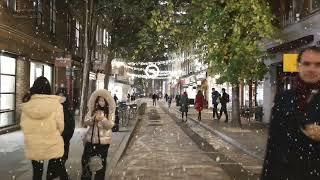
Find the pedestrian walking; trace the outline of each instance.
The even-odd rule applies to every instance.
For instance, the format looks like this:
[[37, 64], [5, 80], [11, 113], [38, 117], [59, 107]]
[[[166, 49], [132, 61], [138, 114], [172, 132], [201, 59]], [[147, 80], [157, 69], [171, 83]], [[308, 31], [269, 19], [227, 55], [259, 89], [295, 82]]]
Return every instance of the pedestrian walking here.
[[204, 97], [201, 90], [199, 90], [196, 96], [195, 101], [195, 108], [198, 113], [198, 120], [201, 121], [201, 113], [203, 109], [204, 105]]
[[117, 98], [116, 94], [114, 94], [114, 100], [116, 105], [118, 102], [118, 96]]
[[224, 122], [226, 123], [228, 122], [228, 118], [227, 103], [231, 102], [230, 101], [229, 94], [227, 94], [225, 88], [222, 88], [222, 97], [220, 97], [220, 101], [221, 105], [220, 114], [218, 118], [218, 120], [220, 120], [222, 116], [222, 113], [224, 113], [226, 118]]
[[[64, 119], [64, 132], [63, 130], [62, 135], [64, 142], [64, 154], [61, 161], [64, 169], [66, 169], [65, 164], [68, 159], [70, 145], [70, 141], [74, 133], [75, 127], [75, 121], [74, 117], [73, 108], [71, 107], [66, 88], [59, 88], [56, 93], [56, 95], [62, 97], [61, 104], [63, 105]], [[55, 178], [59, 177], [61, 179], [63, 179], [63, 177], [59, 176], [58, 172], [55, 170], [57, 169], [56, 164], [49, 161], [48, 168], [49, 177]]]
[[180, 99], [181, 97], [178, 93], [175, 98], [176, 104], [176, 106], [180, 106]]
[[165, 97], [166, 102], [168, 102], [168, 98], [169, 98], [168, 94], [166, 92]]
[[187, 120], [188, 113], [189, 101], [188, 96], [186, 92], [185, 91], [181, 97], [180, 101], [181, 105], [180, 110], [182, 114], [182, 121], [184, 121], [184, 113], [186, 118], [185, 123]]
[[280, 180], [284, 179], [293, 180], [316, 180], [320, 179], [320, 125], [319, 127], [320, 121], [320, 97], [319, 93], [320, 89], [320, 48], [316, 47], [309, 47], [301, 52], [298, 57], [298, 68], [297, 87], [279, 94], [275, 97], [271, 120], [269, 128], [269, 134], [262, 174], [261, 179], [266, 180], [275, 179]]
[[216, 88], [212, 88], [212, 93], [211, 98], [212, 96], [213, 113], [213, 118], [214, 120], [216, 115], [217, 119], [219, 118], [218, 109], [218, 105], [220, 102], [220, 96], [221, 96], [219, 92], [214, 89]]
[[158, 97], [155, 93], [152, 95], [153, 102], [153, 106], [156, 106]]
[[170, 109], [171, 105], [173, 96], [172, 98], [171, 94], [169, 97], [168, 95], [168, 106]]
[[116, 106], [113, 98], [110, 93], [106, 89], [101, 89], [94, 92], [91, 96], [88, 103], [88, 107], [89, 111], [86, 116], [84, 122], [85, 125], [89, 126], [88, 130], [85, 137], [85, 144], [83, 153], [82, 158], [82, 173], [81, 180], [90, 180], [94, 175], [96, 180], [104, 180], [105, 176], [107, 161], [108, 150], [111, 143], [112, 137], [112, 128], [114, 125], [114, 115]]
[[[61, 103], [62, 98], [60, 96], [52, 95], [51, 87], [49, 81], [44, 77], [42, 76], [36, 79], [27, 96], [24, 97], [25, 103], [22, 104], [21, 120], [20, 124], [24, 136], [25, 146], [25, 152], [26, 158], [32, 162], [33, 172], [33, 180], [41, 180], [42, 178], [45, 160], [49, 160], [50, 165], [56, 168], [56, 173], [60, 178], [62, 180], [67, 180], [68, 176], [62, 158], [64, 154], [64, 141], [61, 135], [64, 131], [64, 116], [63, 107]], [[47, 180], [52, 180], [53, 178], [48, 171], [47, 176]]]

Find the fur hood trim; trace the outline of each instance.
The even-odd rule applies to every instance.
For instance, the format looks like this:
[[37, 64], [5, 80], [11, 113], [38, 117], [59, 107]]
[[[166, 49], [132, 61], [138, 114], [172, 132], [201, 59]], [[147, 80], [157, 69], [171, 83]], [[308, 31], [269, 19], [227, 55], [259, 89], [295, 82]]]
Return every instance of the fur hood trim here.
[[109, 112], [110, 114], [114, 114], [115, 113], [116, 105], [114, 99], [111, 94], [110, 92], [105, 89], [101, 89], [93, 92], [88, 102], [88, 109], [90, 113], [94, 110], [96, 100], [99, 96], [104, 98], [107, 102], [109, 106]]

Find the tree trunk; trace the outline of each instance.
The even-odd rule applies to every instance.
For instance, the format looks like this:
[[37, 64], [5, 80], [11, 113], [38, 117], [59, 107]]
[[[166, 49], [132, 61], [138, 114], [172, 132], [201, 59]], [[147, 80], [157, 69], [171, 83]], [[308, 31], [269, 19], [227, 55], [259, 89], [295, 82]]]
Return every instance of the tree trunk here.
[[245, 105], [244, 98], [244, 84], [242, 80], [240, 83], [240, 106], [244, 106]]
[[258, 82], [257, 79], [254, 83], [254, 104], [257, 108], [258, 105], [257, 96]]
[[[80, 107], [80, 119], [82, 127], [85, 114], [86, 105], [87, 103], [86, 98], [87, 100], [86, 96], [89, 77], [89, 68], [90, 62], [88, 44], [88, 27], [89, 13], [90, 15], [93, 7], [93, 0], [86, 0], [85, 3], [85, 30], [84, 35], [85, 33], [84, 40], [84, 58], [85, 56], [84, 63], [83, 71], [82, 84], [81, 94]], [[88, 11], [88, 1], [90, 1], [90, 8]]]
[[253, 100], [253, 82], [251, 79], [249, 82], [249, 108], [252, 108]]
[[105, 75], [104, 84], [104, 88], [108, 90], [109, 80], [112, 69], [112, 60], [114, 59], [114, 55], [113, 51], [110, 51], [108, 54], [107, 63], [106, 61], [105, 70]]
[[232, 120], [233, 124], [237, 124], [235, 123], [238, 122], [238, 124], [241, 128], [242, 126], [242, 125], [240, 117], [240, 110], [239, 93], [239, 85], [233, 85], [232, 88]]

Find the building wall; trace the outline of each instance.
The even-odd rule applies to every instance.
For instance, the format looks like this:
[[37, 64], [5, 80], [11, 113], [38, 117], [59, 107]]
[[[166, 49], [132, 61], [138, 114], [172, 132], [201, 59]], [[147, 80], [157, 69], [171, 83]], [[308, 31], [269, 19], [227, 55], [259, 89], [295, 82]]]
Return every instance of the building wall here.
[[18, 57], [16, 62], [17, 62], [16, 81], [16, 106], [17, 104], [16, 111], [16, 117], [19, 123], [21, 111], [21, 109], [19, 105], [22, 103], [22, 100], [25, 94], [28, 92], [29, 88], [30, 80], [29, 82], [30, 72], [30, 63], [27, 58], [22, 57]]
[[[16, 11], [6, 6], [6, 1], [0, 0], [0, 50], [16, 58], [16, 109], [16, 120], [19, 120], [20, 116], [20, 106], [22, 102], [22, 98], [26, 94], [30, 87], [30, 61], [40, 63], [46, 64], [52, 67], [52, 86], [54, 91], [62, 84], [67, 85], [66, 78], [66, 68], [58, 68], [54, 67], [54, 62], [56, 57], [65, 57], [70, 54], [75, 62], [71, 63], [77, 66], [78, 70], [81, 71], [82, 51], [82, 47], [76, 48], [75, 45], [75, 21], [77, 18], [69, 9], [66, 3], [68, 1], [61, 1], [56, 0], [56, 33], [52, 34], [50, 31], [50, 17], [49, 15], [50, 11], [49, 0], [43, 0], [43, 20], [40, 26], [36, 24], [35, 11], [33, 4], [34, 0], [16, 0]], [[70, 41], [67, 41], [67, 14], [71, 14], [74, 15], [71, 21], [70, 27], [71, 33]], [[82, 29], [80, 29], [80, 46], [82, 41], [83, 43]], [[83, 24], [82, 16], [78, 16], [79, 24]], [[69, 84], [80, 84], [75, 82]]]

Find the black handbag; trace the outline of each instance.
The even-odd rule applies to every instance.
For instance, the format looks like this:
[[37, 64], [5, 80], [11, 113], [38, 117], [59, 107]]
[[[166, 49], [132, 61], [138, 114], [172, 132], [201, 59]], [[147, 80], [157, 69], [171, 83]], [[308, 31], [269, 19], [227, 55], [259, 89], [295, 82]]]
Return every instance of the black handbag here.
[[[93, 155], [95, 156], [90, 157], [88, 164], [89, 168], [92, 173], [93, 177], [94, 176], [96, 172], [102, 169], [103, 169], [103, 161], [101, 157], [97, 155]], [[93, 137], [95, 124], [96, 120], [94, 119], [94, 120], [92, 131], [91, 142], [93, 145]], [[97, 125], [99, 144], [99, 145], [101, 144], [100, 140], [99, 129], [98, 125]]]

